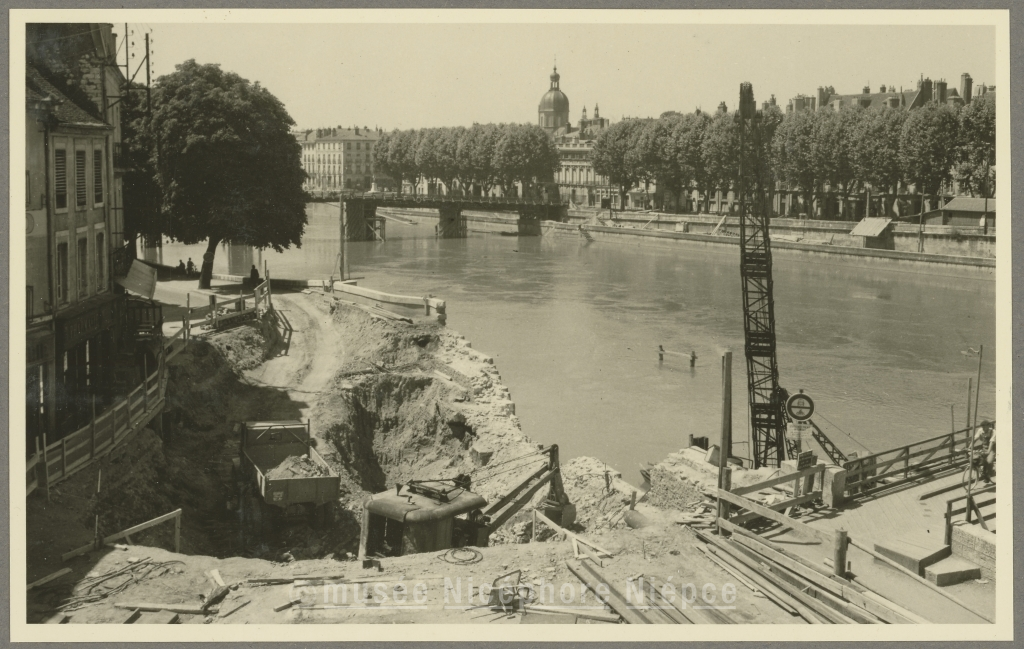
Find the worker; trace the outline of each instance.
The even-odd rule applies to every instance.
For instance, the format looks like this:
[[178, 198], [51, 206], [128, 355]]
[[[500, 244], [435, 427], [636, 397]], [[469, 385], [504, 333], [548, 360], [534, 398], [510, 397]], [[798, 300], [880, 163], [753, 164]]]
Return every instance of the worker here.
[[186, 275], [190, 277], [196, 274], [196, 268], [191, 258], [188, 258], [186, 269]]
[[696, 356], [695, 351], [691, 350], [690, 359], [690, 367], [695, 367], [695, 363], [697, 359], [697, 354]]
[[254, 283], [258, 283], [260, 280], [260, 275], [256, 266], [253, 264], [251, 268], [250, 275], [250, 280]]
[[982, 431], [980, 436], [982, 457], [981, 462], [981, 472], [980, 479], [987, 484], [991, 484], [991, 474], [994, 468], [996, 449], [996, 441], [994, 433], [994, 426], [992, 422], [986, 420], [981, 423]]

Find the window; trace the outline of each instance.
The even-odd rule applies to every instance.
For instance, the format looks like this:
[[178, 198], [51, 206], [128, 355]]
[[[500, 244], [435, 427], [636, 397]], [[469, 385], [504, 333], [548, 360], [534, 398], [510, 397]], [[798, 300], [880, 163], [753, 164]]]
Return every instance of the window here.
[[106, 257], [105, 250], [105, 237], [103, 231], [96, 233], [96, 258], [97, 286], [98, 290], [103, 290], [106, 284], [105, 269], [105, 261]]
[[67, 303], [69, 290], [68, 281], [68, 243], [57, 243], [57, 298], [60, 303]]
[[85, 206], [87, 201], [86, 180], [86, 152], [83, 150], [75, 150], [75, 178], [76, 200], [76, 207], [80, 208]]
[[93, 151], [93, 190], [94, 194], [93, 201], [94, 205], [101, 205], [104, 201], [103, 174], [104, 158], [102, 149], [97, 149]]
[[85, 237], [78, 239], [77, 248], [78, 283], [79, 295], [83, 296], [87, 294], [88, 290], [88, 241]]
[[55, 158], [54, 162], [55, 170], [54, 174], [55, 182], [55, 207], [58, 209], [65, 209], [68, 207], [67, 202], [67, 169], [66, 150], [58, 148], [55, 152]]

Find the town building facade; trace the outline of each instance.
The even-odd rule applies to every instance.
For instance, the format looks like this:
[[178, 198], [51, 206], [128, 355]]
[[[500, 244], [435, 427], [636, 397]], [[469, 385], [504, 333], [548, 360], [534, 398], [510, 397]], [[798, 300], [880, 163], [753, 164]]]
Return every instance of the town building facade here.
[[302, 147], [302, 165], [308, 176], [303, 188], [314, 194], [326, 194], [344, 191], [369, 191], [377, 182], [377, 189], [384, 189], [390, 180], [383, 177], [375, 179], [374, 170], [373, 148], [380, 136], [380, 130], [356, 127], [347, 128], [339, 127], [300, 131], [294, 134]]
[[[52, 442], [79, 428], [110, 407], [122, 388], [139, 380], [136, 364], [144, 365], [148, 354], [151, 369], [159, 360], [157, 354], [135, 345], [132, 302], [114, 279], [127, 273], [127, 258], [120, 168], [121, 116], [119, 101], [126, 80], [114, 60], [117, 38], [109, 24], [50, 24], [29, 24], [27, 32], [26, 103], [26, 307], [27, 323], [26, 430], [29, 452], [44, 434]], [[159, 318], [159, 307], [143, 303], [146, 319]]]

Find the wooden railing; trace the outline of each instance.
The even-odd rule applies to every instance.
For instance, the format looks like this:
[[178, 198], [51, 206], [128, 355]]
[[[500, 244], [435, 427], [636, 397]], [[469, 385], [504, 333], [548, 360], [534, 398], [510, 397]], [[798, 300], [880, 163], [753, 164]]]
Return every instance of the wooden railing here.
[[[755, 484], [733, 488], [731, 484], [731, 471], [724, 470], [722, 488], [718, 489], [719, 505], [719, 517], [736, 525], [740, 525], [756, 518], [763, 517], [773, 518], [791, 507], [822, 499], [823, 475], [826, 469], [826, 464], [817, 464], [806, 469], [772, 478]], [[750, 499], [746, 495], [792, 482], [792, 492], [789, 498], [770, 504], [761, 504]]]
[[[903, 482], [915, 479], [923, 472], [933, 472], [961, 465], [968, 460], [973, 428], [967, 428], [892, 449], [853, 459], [844, 463], [843, 468], [847, 470], [846, 488], [849, 495], [863, 494], [874, 488], [889, 488]], [[918, 475], [911, 476], [912, 472]]]
[[[965, 494], [946, 501], [944, 545], [952, 545], [952, 533], [954, 518], [963, 514], [967, 523], [973, 523], [975, 515], [983, 529], [989, 530], [985, 521], [994, 517], [995, 513], [986, 516], [982, 514], [981, 508], [996, 503], [995, 485], [991, 485], [973, 491], [969, 494]], [[954, 509], [954, 502], [966, 501], [963, 506]], [[978, 496], [984, 495], [991, 493], [992, 497], [982, 500], [978, 500]]]
[[[257, 317], [264, 310], [272, 309], [272, 292], [269, 276], [254, 288], [252, 293], [247, 294], [243, 293], [236, 298], [220, 301], [216, 295], [209, 295], [209, 304], [201, 307], [192, 307], [188, 296], [186, 321], [188, 329], [209, 325], [215, 330], [236, 323], [241, 320]], [[190, 338], [191, 333], [185, 333], [185, 339]], [[196, 322], [191, 322], [195, 318], [204, 318]]]
[[48, 443], [45, 433], [36, 439], [36, 448], [26, 465], [27, 495], [41, 487], [48, 491], [51, 486], [65, 479], [98, 458], [108, 453], [130, 434], [149, 421], [162, 407], [161, 383], [163, 364], [125, 397], [117, 401], [103, 414], [93, 417], [89, 424], [55, 442]]

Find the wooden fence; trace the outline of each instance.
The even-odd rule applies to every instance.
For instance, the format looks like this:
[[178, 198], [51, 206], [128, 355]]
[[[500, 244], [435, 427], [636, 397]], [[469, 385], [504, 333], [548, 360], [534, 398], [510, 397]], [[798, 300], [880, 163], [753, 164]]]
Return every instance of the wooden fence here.
[[89, 424], [57, 441], [48, 444], [45, 433], [36, 439], [36, 451], [26, 464], [27, 494], [42, 486], [48, 493], [51, 486], [65, 479], [98, 458], [109, 452], [130, 434], [149, 422], [163, 407], [163, 398], [161, 385], [163, 369], [162, 365], [125, 397], [118, 400], [104, 413], [93, 417]]
[[[821, 532], [804, 524], [786, 517], [781, 513], [795, 506], [821, 499], [823, 478], [826, 468], [825, 464], [818, 464], [806, 469], [779, 476], [754, 484], [735, 488], [731, 488], [731, 471], [724, 470], [722, 487], [718, 489], [719, 507], [719, 518], [726, 520], [735, 525], [739, 525], [760, 517], [776, 520], [780, 516], [784, 516], [796, 532], [806, 532], [818, 539]], [[789, 498], [770, 504], [761, 504], [750, 499], [746, 495], [789, 482], [792, 482], [792, 493]]]
[[843, 468], [847, 471], [846, 488], [849, 495], [864, 494], [873, 489], [884, 489], [918, 478], [921, 474], [952, 468], [963, 464], [968, 460], [973, 428], [966, 428], [957, 431], [892, 449], [853, 459], [844, 463]]
[[[966, 494], [955, 497], [946, 501], [944, 545], [952, 545], [952, 531], [955, 517], [964, 514], [966, 523], [972, 523], [975, 515], [980, 526], [987, 531], [988, 527], [985, 521], [995, 517], [995, 512], [986, 516], [982, 514], [981, 508], [996, 503], [995, 485], [985, 487], [974, 490], [970, 495]], [[982, 500], [977, 499], [979, 495], [992, 494], [990, 498]], [[966, 501], [963, 506], [954, 509], [954, 504], [962, 501]]]
[[[209, 325], [215, 330], [226, 327], [247, 319], [258, 318], [261, 310], [272, 309], [272, 292], [269, 276], [248, 294], [242, 293], [236, 298], [220, 301], [216, 295], [209, 295], [209, 304], [199, 307], [192, 307], [190, 293], [187, 299], [187, 313], [186, 317], [187, 329]], [[191, 335], [189, 330], [183, 335], [186, 342]], [[192, 321], [201, 317], [196, 323]]]

